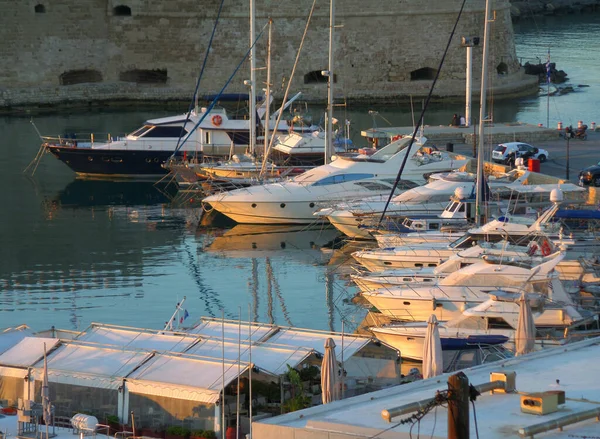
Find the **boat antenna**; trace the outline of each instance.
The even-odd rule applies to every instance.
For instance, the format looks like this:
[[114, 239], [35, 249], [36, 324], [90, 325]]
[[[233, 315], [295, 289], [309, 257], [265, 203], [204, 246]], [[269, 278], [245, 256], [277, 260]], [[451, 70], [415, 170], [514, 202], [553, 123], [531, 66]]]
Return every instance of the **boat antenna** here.
[[380, 225], [386, 213], [390, 202], [401, 179], [402, 173], [409, 155], [417, 133], [423, 122], [425, 112], [428, 106], [438, 79], [457, 27], [459, 21], [465, 6], [466, 0], [463, 0], [461, 7], [452, 30], [435, 76], [424, 104], [418, 122], [413, 131], [412, 137], [409, 144], [406, 148], [406, 153], [404, 157], [392, 189], [387, 200], [378, 223]]
[[[250, 48], [237, 66], [222, 88], [208, 107], [206, 111], [191, 130], [187, 134], [184, 139], [175, 149], [172, 154], [170, 158], [173, 158], [176, 154], [183, 146], [208, 115], [214, 107], [223, 93], [224, 91], [243, 64], [249, 55], [251, 48]], [[268, 22], [263, 28], [255, 40], [254, 45], [256, 44], [259, 39], [260, 39], [268, 24]]]
[[[282, 101], [282, 108], [286, 105], [286, 101], [290, 90], [300, 56], [306, 37], [309, 25], [315, 9], [316, 0], [314, 0], [310, 10], [300, 44], [292, 69], [292, 71], [285, 90]], [[274, 143], [276, 136], [271, 136], [268, 148], [265, 154], [265, 158], [269, 155]], [[279, 124], [283, 115], [281, 108], [278, 112], [274, 130], [278, 130]], [[266, 171], [266, 161], [263, 159], [259, 178], [263, 178]], [[269, 124], [269, 121], [265, 122]]]
[[181, 129], [176, 148], [178, 151], [181, 140], [185, 133], [185, 125], [189, 120], [192, 110], [195, 110], [198, 114], [198, 91], [200, 86], [201, 78], [202, 78], [207, 64], [208, 56], [212, 47], [213, 42], [216, 31], [220, 18], [224, 2], [224, 0], [222, 0], [214, 24], [209, 42], [207, 46], [206, 51], [199, 75], [198, 76], [195, 88], [192, 99], [192, 103], [190, 106], [186, 115], [185, 122]]

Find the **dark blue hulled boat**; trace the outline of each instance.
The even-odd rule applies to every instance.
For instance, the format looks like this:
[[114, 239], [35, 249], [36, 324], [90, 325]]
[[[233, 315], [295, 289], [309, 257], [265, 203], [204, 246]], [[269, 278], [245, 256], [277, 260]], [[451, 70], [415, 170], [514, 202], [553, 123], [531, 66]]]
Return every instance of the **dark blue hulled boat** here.
[[[124, 137], [101, 140], [93, 135], [69, 135], [61, 137], [42, 137], [46, 150], [62, 161], [80, 176], [87, 177], [132, 178], [155, 178], [169, 172], [163, 165], [174, 154], [178, 157], [201, 161], [227, 157], [233, 154], [244, 154], [249, 147], [250, 121], [246, 119], [235, 119], [229, 118], [225, 109], [215, 107], [210, 110], [204, 108], [190, 113], [189, 118], [185, 114], [149, 120], [145, 122], [143, 126]], [[289, 129], [286, 121], [281, 121], [275, 131], [276, 118], [271, 116], [269, 125], [271, 131], [288, 133]], [[257, 107], [258, 132], [263, 127], [266, 102]], [[307, 127], [295, 127], [299, 130], [311, 129]], [[287, 101], [291, 103], [299, 94]], [[218, 100], [224, 100], [222, 95]]]
[[[177, 156], [201, 159], [205, 156], [224, 156], [229, 154], [233, 148], [234, 153], [243, 153], [248, 146], [249, 124], [247, 120], [229, 119], [224, 109], [214, 109], [205, 115], [206, 109], [202, 109], [199, 113], [192, 112], [188, 120], [184, 115], [147, 120], [142, 127], [122, 138], [111, 138], [106, 141], [100, 141], [92, 135], [85, 136], [75, 135], [55, 138], [43, 137], [47, 150], [81, 176], [92, 177], [152, 178], [163, 175], [168, 171], [162, 166], [174, 153], [178, 145], [182, 145], [177, 152]], [[204, 118], [194, 131], [194, 127]]]

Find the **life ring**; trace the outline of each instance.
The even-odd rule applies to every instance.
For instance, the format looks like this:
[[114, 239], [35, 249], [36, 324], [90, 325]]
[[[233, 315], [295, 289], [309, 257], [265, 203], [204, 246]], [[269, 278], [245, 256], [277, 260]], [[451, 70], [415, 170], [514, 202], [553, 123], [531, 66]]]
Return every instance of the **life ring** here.
[[392, 140], [392, 142], [399, 140], [402, 136], [400, 135], [397, 135], [393, 136], [391, 140]]
[[17, 415], [17, 409], [13, 407], [5, 407], [0, 410], [1, 414], [11, 416]]
[[550, 255], [552, 250], [550, 244], [548, 240], [546, 238], [541, 245], [541, 252], [543, 256], [547, 256]]
[[222, 123], [222, 117], [219, 115], [213, 115], [211, 119], [212, 123], [216, 126], [220, 126]]
[[532, 244], [527, 252], [527, 253], [529, 256], [533, 256], [537, 250], [538, 248], [537, 244], [536, 243], [532, 243]]

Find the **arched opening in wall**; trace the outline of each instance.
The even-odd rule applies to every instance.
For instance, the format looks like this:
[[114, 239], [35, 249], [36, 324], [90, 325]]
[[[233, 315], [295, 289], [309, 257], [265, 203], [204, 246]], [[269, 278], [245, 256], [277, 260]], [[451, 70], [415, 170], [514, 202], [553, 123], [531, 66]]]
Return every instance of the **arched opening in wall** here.
[[502, 62], [497, 66], [497, 73], [500, 75], [504, 75], [508, 74], [508, 67], [506, 63]]
[[[323, 75], [321, 70], [317, 70], [319, 71], [313, 71], [309, 72], [304, 75], [304, 84], [310, 84], [327, 83], [328, 81], [328, 77]], [[334, 73], [333, 82], [336, 83], [337, 81], [337, 77]]]
[[62, 73], [59, 78], [60, 85], [72, 85], [81, 83], [85, 83], [102, 82], [102, 75], [99, 71], [93, 70], [83, 69], [85, 70], [73, 70]]
[[422, 80], [433, 80], [435, 77], [437, 70], [429, 67], [423, 67], [425, 68], [418, 69], [411, 72], [410, 73], [410, 77], [411, 81]]
[[119, 76], [120, 81], [128, 82], [132, 82], [146, 84], [166, 84], [168, 78], [166, 69], [144, 70], [140, 69], [128, 70], [130, 71], [121, 72]]
[[42, 4], [37, 4], [34, 8], [35, 13], [45, 13], [46, 11], [46, 9], [44, 5]]
[[113, 15], [116, 16], [131, 16], [131, 8], [127, 6], [123, 5], [120, 5], [113, 8]]

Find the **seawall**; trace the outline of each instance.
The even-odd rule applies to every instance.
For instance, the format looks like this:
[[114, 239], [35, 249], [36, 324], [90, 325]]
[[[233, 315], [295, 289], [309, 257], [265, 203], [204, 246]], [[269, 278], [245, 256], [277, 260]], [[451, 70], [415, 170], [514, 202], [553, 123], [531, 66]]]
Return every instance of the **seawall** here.
[[[0, 13], [8, 24], [0, 49], [4, 66], [0, 81], [0, 107], [10, 111], [29, 106], [82, 105], [120, 101], [153, 100], [190, 100], [219, 8], [220, 0], [172, 0], [36, 0], [32, 2], [16, 2], [0, 0]], [[334, 46], [335, 97], [338, 102], [397, 101], [427, 95], [462, 2], [458, 0], [381, 0], [369, 2], [362, 0], [337, 1]], [[283, 86], [290, 76], [312, 1], [277, 2], [270, 0], [256, 0], [258, 41], [257, 46], [257, 80], [263, 88], [265, 80], [267, 21], [272, 17], [272, 92], [281, 99]], [[224, 3], [201, 85], [201, 94], [215, 93], [222, 88], [246, 54], [249, 40], [248, 0], [232, 0]], [[495, 0], [496, 19], [491, 27], [490, 50], [491, 87], [497, 98], [527, 94], [537, 91], [537, 79], [524, 75], [516, 56], [511, 18], [511, 6], [508, 0]], [[327, 83], [321, 72], [328, 69], [329, 2], [317, 2], [292, 84], [292, 93], [302, 91], [305, 101], [326, 101]], [[464, 99], [466, 53], [460, 42], [461, 36], [476, 36], [483, 40], [484, 1], [468, 0], [433, 95], [437, 99]], [[245, 92], [244, 80], [250, 78], [246, 61], [227, 87], [226, 92]], [[473, 48], [473, 89], [480, 87], [482, 44]]]

